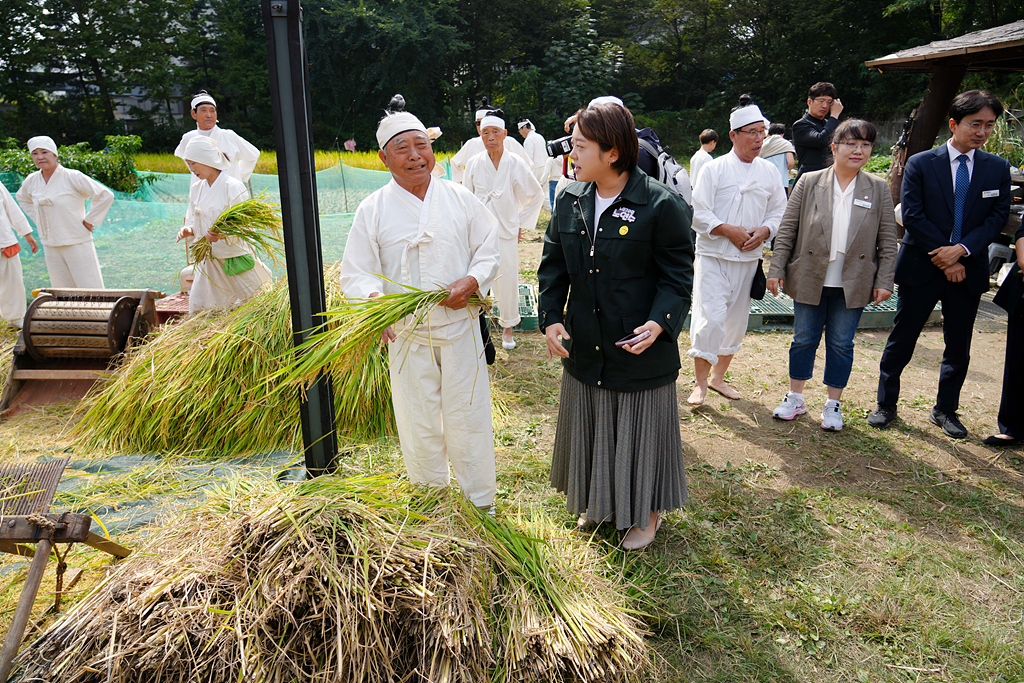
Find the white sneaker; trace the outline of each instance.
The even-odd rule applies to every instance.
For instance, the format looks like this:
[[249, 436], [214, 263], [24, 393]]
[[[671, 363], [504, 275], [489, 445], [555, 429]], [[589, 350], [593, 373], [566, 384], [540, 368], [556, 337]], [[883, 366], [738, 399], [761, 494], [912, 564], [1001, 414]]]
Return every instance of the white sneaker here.
[[773, 417], [785, 420], [791, 420], [807, 411], [805, 400], [793, 397], [792, 392], [788, 392], [783, 400], [780, 404], [773, 412]]
[[842, 430], [844, 425], [842, 414], [841, 406], [839, 402], [829, 400], [825, 405], [822, 412], [822, 420], [821, 427], [823, 430], [837, 432]]

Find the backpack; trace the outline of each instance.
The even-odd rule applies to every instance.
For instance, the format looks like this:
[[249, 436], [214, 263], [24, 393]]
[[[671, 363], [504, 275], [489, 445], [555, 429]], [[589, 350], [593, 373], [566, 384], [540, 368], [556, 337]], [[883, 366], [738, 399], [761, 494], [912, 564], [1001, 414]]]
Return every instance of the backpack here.
[[640, 165], [648, 175], [671, 188], [683, 197], [687, 204], [692, 206], [692, 189], [687, 170], [682, 166], [670, 155], [661, 148], [659, 136], [650, 128], [646, 128], [637, 131], [638, 139], [642, 156], [645, 151], [650, 158]]

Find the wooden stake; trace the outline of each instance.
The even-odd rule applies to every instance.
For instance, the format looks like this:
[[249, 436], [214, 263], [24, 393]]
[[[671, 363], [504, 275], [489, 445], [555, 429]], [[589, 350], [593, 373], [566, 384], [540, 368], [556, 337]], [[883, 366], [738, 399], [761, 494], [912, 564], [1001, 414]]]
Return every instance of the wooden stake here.
[[52, 546], [50, 539], [44, 538], [37, 542], [35, 556], [32, 561], [14, 616], [8, 629], [3, 647], [0, 651], [0, 681], [7, 681], [11, 672], [13, 661], [22, 642], [23, 637], [45, 570]]

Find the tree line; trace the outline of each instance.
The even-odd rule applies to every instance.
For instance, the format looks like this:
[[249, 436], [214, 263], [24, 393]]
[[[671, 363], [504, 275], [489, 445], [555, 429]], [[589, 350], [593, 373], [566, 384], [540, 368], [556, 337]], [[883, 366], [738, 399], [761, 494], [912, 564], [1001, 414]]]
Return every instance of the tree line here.
[[[374, 148], [374, 129], [391, 95], [399, 91], [427, 125], [440, 125], [445, 132], [437, 146], [452, 150], [472, 134], [472, 113], [483, 96], [505, 109], [510, 122], [529, 116], [547, 138], [558, 136], [564, 118], [595, 95], [613, 93], [624, 97], [642, 125], [653, 125], [677, 156], [692, 153], [701, 128], [726, 128], [727, 114], [741, 93], [751, 93], [770, 119], [790, 123], [803, 113], [808, 85], [823, 79], [835, 83], [849, 115], [883, 119], [905, 116], [922, 96], [927, 76], [872, 73], [863, 62], [901, 49], [1013, 21], [1024, 15], [1016, 0], [600, 0], [309, 0], [303, 3], [316, 147], [328, 150], [353, 137], [361, 149]], [[0, 138], [49, 134], [65, 145], [85, 140], [100, 149], [107, 134], [139, 134], [147, 151], [170, 150], [193, 123], [172, 118], [173, 104], [204, 88], [218, 99], [221, 121], [265, 149], [273, 146], [264, 28], [259, 0], [3, 0], [0, 17], [0, 91]], [[1022, 82], [1019, 75], [978, 74], [967, 80], [1009, 95]], [[119, 95], [145, 93], [150, 107], [133, 109], [130, 122], [114, 116]]]

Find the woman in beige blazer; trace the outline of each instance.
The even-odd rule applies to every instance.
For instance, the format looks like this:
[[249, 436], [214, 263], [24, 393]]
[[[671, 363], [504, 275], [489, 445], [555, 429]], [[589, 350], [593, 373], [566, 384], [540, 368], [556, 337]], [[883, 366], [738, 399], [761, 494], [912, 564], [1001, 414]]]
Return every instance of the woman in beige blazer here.
[[794, 300], [794, 338], [790, 348], [790, 390], [772, 415], [788, 421], [807, 411], [802, 389], [813, 374], [815, 355], [824, 330], [826, 345], [824, 380], [829, 396], [822, 412], [822, 429], [839, 432], [844, 425], [839, 400], [851, 373], [855, 332], [864, 306], [887, 300], [892, 294], [897, 251], [896, 226], [892, 198], [885, 180], [862, 170], [869, 158], [878, 133], [872, 123], [850, 118], [836, 129], [831, 147], [835, 164], [830, 168], [805, 174], [799, 179], [790, 198], [774, 246], [766, 286], [776, 296], [781, 289]]

